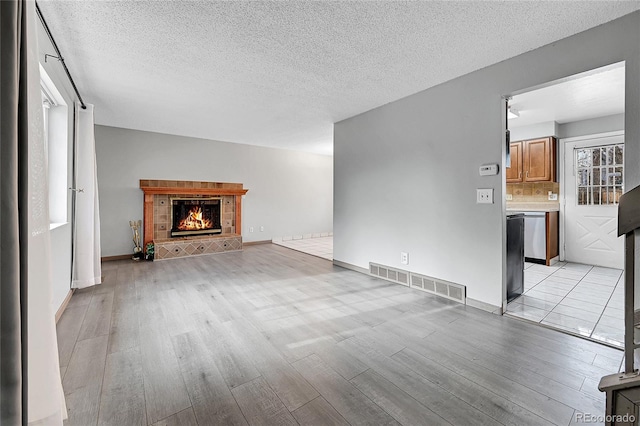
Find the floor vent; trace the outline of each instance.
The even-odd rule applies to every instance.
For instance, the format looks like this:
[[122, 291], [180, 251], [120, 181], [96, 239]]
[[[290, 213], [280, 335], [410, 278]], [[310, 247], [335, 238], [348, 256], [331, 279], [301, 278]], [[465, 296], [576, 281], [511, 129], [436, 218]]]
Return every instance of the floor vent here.
[[381, 265], [372, 263], [370, 263], [370, 274], [402, 285], [409, 286], [409, 278], [410, 272], [396, 269]]
[[466, 288], [465, 286], [436, 279], [419, 274], [411, 273], [411, 287], [427, 292], [451, 299], [462, 303], [466, 303]]

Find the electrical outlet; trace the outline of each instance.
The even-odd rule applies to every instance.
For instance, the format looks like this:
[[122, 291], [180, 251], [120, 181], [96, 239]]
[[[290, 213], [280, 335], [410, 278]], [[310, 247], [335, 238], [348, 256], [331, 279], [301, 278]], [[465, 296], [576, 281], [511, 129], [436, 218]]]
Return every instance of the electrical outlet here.
[[557, 201], [558, 199], [558, 194], [551, 191], [549, 191], [548, 194], [548, 200], [553, 201]]
[[513, 199], [513, 195], [511, 194], [505, 194], [505, 200], [508, 201], [512, 201]]
[[477, 189], [477, 203], [480, 204], [493, 204], [494, 200], [493, 199], [493, 188], [486, 188], [482, 189]]
[[401, 252], [400, 257], [401, 264], [408, 265], [409, 263], [409, 254], [405, 252]]
[[264, 230], [264, 226], [261, 226], [260, 228], [260, 232], [263, 232]]
[[249, 230], [249, 232], [252, 232], [250, 233], [254, 232], [254, 227], [250, 227]]

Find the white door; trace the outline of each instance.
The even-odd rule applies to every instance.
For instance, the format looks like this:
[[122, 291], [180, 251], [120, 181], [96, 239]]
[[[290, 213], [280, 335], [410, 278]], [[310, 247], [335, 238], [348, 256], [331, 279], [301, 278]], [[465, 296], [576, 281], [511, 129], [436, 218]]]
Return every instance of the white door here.
[[624, 189], [623, 175], [624, 136], [620, 135], [569, 142], [565, 144], [564, 184], [565, 202], [564, 210], [565, 250], [565, 260], [573, 262], [623, 269], [624, 261], [624, 237], [617, 237], [617, 220], [618, 200]]

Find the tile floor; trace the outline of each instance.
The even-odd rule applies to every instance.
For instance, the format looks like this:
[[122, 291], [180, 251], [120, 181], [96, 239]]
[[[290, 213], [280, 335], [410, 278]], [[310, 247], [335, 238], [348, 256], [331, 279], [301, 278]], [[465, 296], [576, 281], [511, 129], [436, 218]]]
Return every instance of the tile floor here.
[[624, 347], [624, 275], [622, 270], [572, 263], [561, 263], [551, 266], [525, 263], [524, 294], [508, 304], [507, 314], [543, 324], [549, 327], [559, 329], [618, 347]]
[[325, 237], [299, 238], [300, 239], [284, 239], [287, 237], [280, 239], [274, 239], [272, 243], [282, 246], [302, 252], [329, 260], [333, 261], [333, 236], [327, 236]]

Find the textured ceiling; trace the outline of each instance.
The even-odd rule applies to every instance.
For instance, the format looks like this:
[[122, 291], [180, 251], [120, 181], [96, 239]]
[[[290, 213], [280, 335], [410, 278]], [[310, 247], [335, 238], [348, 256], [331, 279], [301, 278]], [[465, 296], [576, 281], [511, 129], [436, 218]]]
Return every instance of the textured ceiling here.
[[510, 102], [511, 107], [519, 112], [519, 118], [509, 120], [509, 128], [516, 128], [537, 123], [553, 121], [564, 123], [623, 113], [625, 109], [625, 66], [621, 63], [584, 73], [573, 77], [561, 82], [514, 96]]
[[38, 1], [84, 99], [96, 106], [96, 123], [106, 125], [233, 142], [332, 154], [333, 123], [640, 9], [639, 1], [531, 2], [520, 1], [428, 2], [336, 2], [92, 1]]

